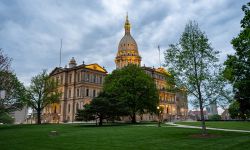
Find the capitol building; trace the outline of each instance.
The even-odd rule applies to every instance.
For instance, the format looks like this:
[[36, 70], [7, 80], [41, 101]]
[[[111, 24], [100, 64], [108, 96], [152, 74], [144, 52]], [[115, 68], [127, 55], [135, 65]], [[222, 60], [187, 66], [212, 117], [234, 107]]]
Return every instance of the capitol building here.
[[[83, 105], [89, 103], [93, 98], [98, 96], [98, 95], [102, 89], [103, 82], [105, 77], [108, 73], [105, 68], [100, 65], [95, 63], [91, 64], [84, 64], [86, 63], [77, 64], [76, 60], [72, 57], [69, 62], [68, 67], [56, 67], [49, 75], [56, 80], [59, 84], [59, 90], [62, 94], [59, 102], [50, 105], [46, 107], [43, 111], [42, 117], [44, 122], [54, 123], [65, 122], [71, 122], [75, 121], [75, 117], [78, 109], [83, 109]], [[154, 79], [156, 86], [159, 91], [159, 106], [163, 108], [162, 118], [163, 120], [180, 119], [187, 119], [188, 111], [188, 104], [187, 95], [185, 90], [171, 90], [175, 87], [169, 83], [167, 83], [166, 78], [171, 77], [168, 71], [161, 67], [159, 68], [141, 66], [142, 57], [140, 56], [138, 46], [135, 40], [131, 34], [131, 26], [127, 15], [124, 26], [125, 33], [118, 45], [118, 49], [117, 54], [115, 58], [116, 69], [120, 69], [129, 64], [135, 64], [142, 67], [146, 74], [150, 76]], [[157, 117], [154, 115], [146, 114], [137, 118], [138, 121], [143, 120], [157, 120]]]

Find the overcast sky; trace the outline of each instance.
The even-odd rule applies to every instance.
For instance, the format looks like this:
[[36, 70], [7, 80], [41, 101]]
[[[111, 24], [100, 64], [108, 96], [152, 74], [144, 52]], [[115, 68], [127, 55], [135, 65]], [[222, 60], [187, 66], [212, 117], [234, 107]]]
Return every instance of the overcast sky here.
[[[85, 60], [85, 64], [96, 63], [106, 68], [110, 73], [115, 67], [114, 59], [116, 54], [119, 41], [125, 33], [123, 28], [126, 12], [128, 12], [130, 22], [132, 26], [132, 34], [138, 45], [140, 55], [142, 56], [142, 65], [159, 67], [159, 63], [157, 45], [161, 46], [162, 51], [167, 49], [168, 45], [177, 42], [184, 29], [185, 24], [190, 20], [195, 20], [199, 23], [201, 30], [205, 32], [214, 49], [221, 51], [220, 57], [221, 63], [226, 59], [226, 55], [234, 52], [230, 42], [240, 31], [240, 21], [244, 15], [241, 9], [242, 5], [247, 3], [247, 0], [146, 0], [142, 1], [136, 0], [70, 0], [0, 0], [0, 46], [9, 57], [13, 58], [12, 67], [21, 81], [28, 85], [32, 76], [36, 75], [43, 69], [51, 70], [59, 65], [59, 59], [60, 39], [63, 39], [62, 54], [62, 66], [66, 65], [71, 57], [75, 57], [78, 64]], [[161, 58], [163, 61], [163, 52]]]

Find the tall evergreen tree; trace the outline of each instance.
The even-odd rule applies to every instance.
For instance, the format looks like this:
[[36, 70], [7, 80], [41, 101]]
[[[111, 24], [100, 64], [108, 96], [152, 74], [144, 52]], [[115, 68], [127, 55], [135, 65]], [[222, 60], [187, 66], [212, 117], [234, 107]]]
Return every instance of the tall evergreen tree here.
[[241, 21], [241, 27], [242, 29], [237, 37], [233, 38], [231, 42], [232, 45], [236, 52], [234, 55], [228, 55], [228, 57], [224, 64], [225, 64], [226, 67], [224, 71], [224, 75], [232, 84], [234, 89], [235, 97], [239, 104], [239, 107], [241, 115], [240, 116], [244, 119], [249, 118], [250, 116], [250, 3], [246, 4], [248, 5], [243, 5], [242, 9], [245, 15], [243, 19]]

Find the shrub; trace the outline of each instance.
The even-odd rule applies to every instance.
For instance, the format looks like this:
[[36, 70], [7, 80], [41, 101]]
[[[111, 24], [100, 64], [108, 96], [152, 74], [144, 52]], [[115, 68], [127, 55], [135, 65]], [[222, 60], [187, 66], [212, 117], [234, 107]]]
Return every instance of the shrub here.
[[221, 120], [221, 116], [217, 114], [209, 116], [209, 120]]
[[14, 118], [12, 118], [9, 114], [5, 113], [1, 113], [0, 116], [0, 123], [9, 124], [13, 124], [14, 122]]

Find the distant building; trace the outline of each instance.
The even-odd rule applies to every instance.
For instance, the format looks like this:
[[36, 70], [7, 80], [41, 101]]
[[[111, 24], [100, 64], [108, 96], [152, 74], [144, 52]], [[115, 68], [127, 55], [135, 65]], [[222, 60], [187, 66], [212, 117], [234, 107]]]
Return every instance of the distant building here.
[[207, 107], [206, 108], [207, 112], [209, 116], [213, 115], [217, 115], [218, 113], [217, 104], [218, 103], [214, 102], [212, 103]]
[[27, 118], [28, 112], [28, 107], [26, 106], [22, 108], [22, 110], [11, 112], [10, 114], [14, 119], [14, 123], [17, 124], [21, 124], [25, 123]]
[[221, 117], [221, 119], [224, 120], [231, 120], [232, 118], [230, 116], [228, 109], [226, 109], [222, 112]]
[[[201, 120], [201, 118], [200, 111], [198, 110], [190, 110], [188, 113], [189, 118], [193, 120]], [[207, 111], [203, 111], [204, 115], [204, 119], [207, 120], [208, 119], [208, 115]]]

